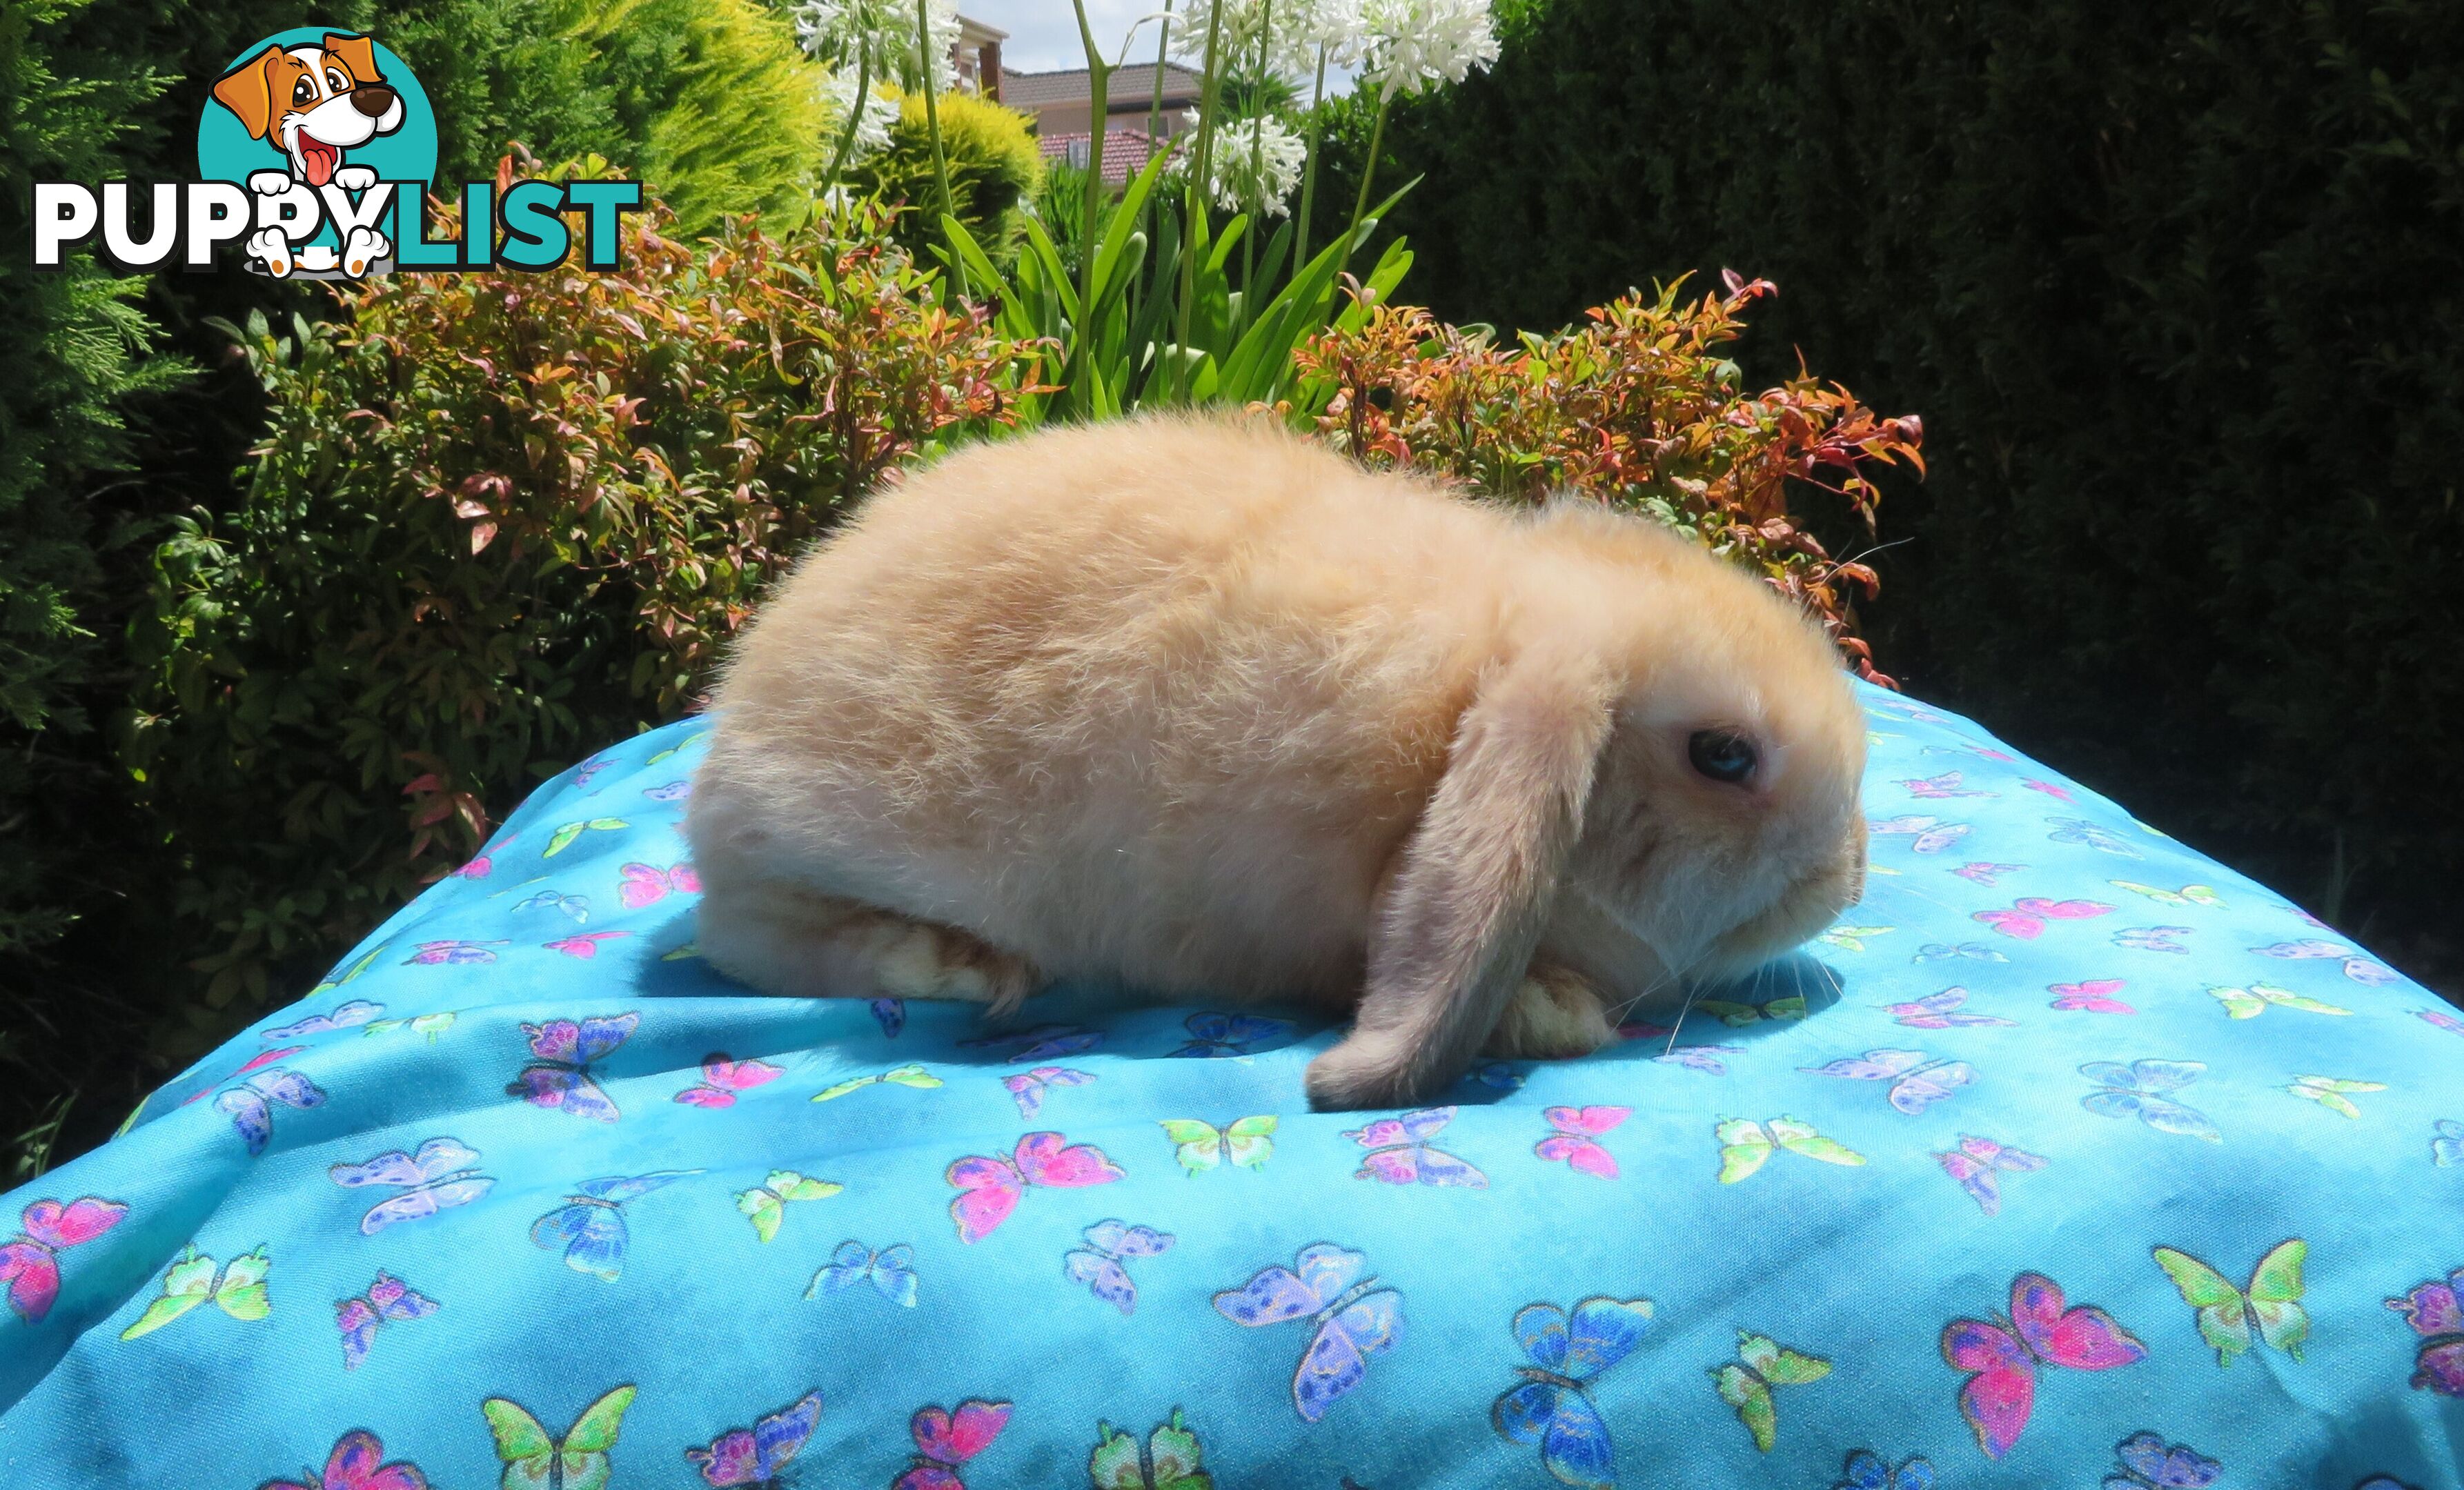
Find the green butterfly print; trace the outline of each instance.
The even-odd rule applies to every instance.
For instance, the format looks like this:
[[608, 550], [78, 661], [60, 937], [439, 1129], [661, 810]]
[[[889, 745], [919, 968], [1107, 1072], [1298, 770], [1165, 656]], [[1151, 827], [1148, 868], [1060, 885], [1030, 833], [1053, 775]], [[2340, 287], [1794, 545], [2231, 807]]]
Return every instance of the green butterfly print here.
[[271, 1307], [266, 1282], [271, 1260], [263, 1245], [218, 1269], [215, 1260], [189, 1245], [165, 1271], [163, 1296], [152, 1302], [143, 1315], [121, 1334], [121, 1339], [130, 1342], [178, 1320], [210, 1299], [233, 1319], [251, 1323], [268, 1318]]
[[1846, 1167], [1863, 1166], [1867, 1161], [1862, 1155], [1831, 1139], [1821, 1136], [1813, 1126], [1785, 1116], [1768, 1120], [1729, 1120], [1719, 1123], [1714, 1129], [1721, 1146], [1720, 1184], [1736, 1184], [1760, 1170], [1777, 1149], [1829, 1164]]
[[2329, 1016], [2349, 1016], [2352, 1011], [2270, 984], [2255, 982], [2247, 988], [2209, 987], [2210, 995], [2219, 1000], [2233, 1019], [2255, 1019], [2272, 1004], [2291, 1009]]
[[2305, 1289], [2301, 1272], [2306, 1257], [2306, 1240], [2296, 1238], [2279, 1243], [2260, 1260], [2246, 1288], [2238, 1288], [2212, 1267], [2176, 1249], [2159, 1246], [2151, 1254], [2195, 1311], [2199, 1333], [2217, 1351], [2220, 1368], [2251, 1349], [2254, 1330], [2261, 1341], [2299, 1361], [2311, 1322], [2301, 1303]]
[[539, 1420], [519, 1405], [503, 1398], [489, 1398], [480, 1405], [504, 1468], [499, 1490], [604, 1490], [611, 1477], [608, 1451], [617, 1443], [623, 1416], [635, 1397], [637, 1388], [627, 1383], [609, 1391], [585, 1408], [561, 1441], [551, 1438]]
[[1238, 1167], [1259, 1170], [1274, 1152], [1273, 1136], [1279, 1120], [1270, 1114], [1242, 1118], [1221, 1128], [1202, 1121], [1182, 1119], [1160, 1120], [1159, 1125], [1176, 1148], [1176, 1159], [1190, 1176], [1218, 1168], [1226, 1159]]
[[2285, 1089], [2294, 1095], [2313, 1101], [2349, 1119], [2359, 1120], [2363, 1113], [2346, 1094], [2360, 1094], [2387, 1090], [2386, 1084], [2304, 1075], [2299, 1077]]
[[944, 1084], [940, 1077], [933, 1075], [922, 1064], [911, 1063], [878, 1073], [851, 1079], [837, 1084], [816, 1094], [810, 1101], [821, 1102], [835, 1100], [872, 1085], [896, 1085], [918, 1089], [940, 1088]]
[[1721, 1000], [1697, 1000], [1691, 1008], [1732, 1027], [1747, 1027], [1760, 1020], [1786, 1021], [1804, 1019], [1809, 1011], [1806, 999], [1798, 995], [1772, 999], [1761, 1005]]
[[1770, 1338], [1739, 1330], [1739, 1362], [1710, 1369], [1720, 1397], [1734, 1410], [1760, 1452], [1769, 1453], [1775, 1442], [1777, 1420], [1774, 1388], [1814, 1383], [1831, 1374], [1830, 1362], [1782, 1348]]
[[1824, 931], [1816, 939], [1826, 944], [1855, 953], [1865, 951], [1865, 941], [1894, 931], [1896, 928], [1884, 926], [1870, 927], [1840, 925]]
[[735, 1194], [736, 1208], [751, 1221], [761, 1242], [766, 1243], [774, 1238], [782, 1220], [784, 1202], [825, 1199], [839, 1194], [846, 1188], [839, 1183], [808, 1178], [793, 1172], [772, 1171], [761, 1186]]
[[385, 952], [387, 944], [381, 944], [363, 956], [339, 976], [322, 980], [312, 988], [306, 997], [313, 997], [319, 994], [341, 987], [352, 981], [367, 970]]
[[432, 1043], [441, 1033], [455, 1022], [457, 1016], [455, 1012], [439, 1012], [404, 1019], [378, 1019], [369, 1022], [363, 1029], [363, 1037], [383, 1035], [407, 1027], [425, 1036]]
[[1212, 1478], [1203, 1468], [1199, 1442], [1184, 1426], [1180, 1410], [1175, 1409], [1169, 1422], [1154, 1429], [1143, 1454], [1135, 1436], [1098, 1421], [1099, 1442], [1090, 1455], [1088, 1471], [1094, 1490], [1212, 1490]]
[[568, 847], [586, 831], [593, 830], [610, 831], [627, 828], [630, 824], [621, 818], [600, 818], [564, 823], [556, 829], [542, 854], [542, 858], [556, 856]]

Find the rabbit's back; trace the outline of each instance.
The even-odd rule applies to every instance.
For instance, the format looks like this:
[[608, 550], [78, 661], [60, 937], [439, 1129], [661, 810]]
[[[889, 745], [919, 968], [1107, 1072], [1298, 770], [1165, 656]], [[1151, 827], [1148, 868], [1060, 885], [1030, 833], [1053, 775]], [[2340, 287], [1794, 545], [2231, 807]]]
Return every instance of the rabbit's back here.
[[879, 495], [772, 597], [719, 689], [723, 724], [693, 798], [696, 856], [722, 876], [727, 856], [759, 856], [767, 875], [966, 929], [1060, 976], [1111, 975], [1165, 990], [1355, 996], [1375, 883], [1442, 772], [1451, 731], [1497, 641], [1510, 519], [1273, 434], [1209, 423], [1158, 421], [1052, 432], [964, 452]]

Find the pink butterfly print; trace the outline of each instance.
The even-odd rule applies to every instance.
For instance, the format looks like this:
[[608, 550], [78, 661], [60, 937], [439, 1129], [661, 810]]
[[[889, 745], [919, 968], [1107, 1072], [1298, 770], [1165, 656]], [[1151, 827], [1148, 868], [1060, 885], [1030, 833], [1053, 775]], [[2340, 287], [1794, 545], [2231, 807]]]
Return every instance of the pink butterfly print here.
[[1370, 1151], [1354, 1176], [1397, 1185], [1418, 1184], [1447, 1187], [1486, 1188], [1485, 1174], [1463, 1159], [1427, 1146], [1427, 1141], [1447, 1125], [1458, 1112], [1453, 1106], [1402, 1113], [1398, 1117], [1376, 1120], [1360, 1130], [1347, 1130], [1344, 1135]]
[[1959, 798], [1991, 798], [1997, 795], [1988, 790], [1963, 788], [1961, 772], [1954, 770], [1931, 778], [1902, 780], [1898, 782], [1913, 797], [1929, 800]]
[[1310, 1317], [1317, 1326], [1296, 1368], [1292, 1382], [1293, 1402], [1303, 1420], [1318, 1422], [1330, 1406], [1365, 1380], [1368, 1356], [1389, 1348], [1400, 1338], [1402, 1294], [1391, 1288], [1379, 1289], [1377, 1278], [1362, 1279], [1366, 1257], [1325, 1242], [1300, 1249], [1293, 1270], [1275, 1265], [1260, 1270], [1243, 1286], [1214, 1295], [1217, 1311], [1241, 1326], [1258, 1327]]
[[1554, 1107], [1544, 1109], [1543, 1116], [1554, 1132], [1535, 1145], [1534, 1152], [1546, 1162], [1566, 1162], [1573, 1171], [1615, 1181], [1620, 1175], [1617, 1162], [1595, 1139], [1617, 1127], [1631, 1115], [1631, 1107], [1603, 1106], [1581, 1107]]
[[2387, 1306], [2403, 1314], [2413, 1330], [2423, 1339], [2409, 1385], [2444, 1395], [2464, 1398], [2464, 1268], [2458, 1268], [2445, 1282], [2433, 1281], [2416, 1285], [2404, 1298], [2386, 1300]]
[[2015, 901], [2013, 909], [1980, 911], [1972, 914], [1971, 919], [1987, 925], [2002, 934], [2020, 939], [2033, 940], [2042, 934], [2051, 920], [2087, 919], [2110, 913], [2116, 907], [2085, 900], [2055, 901], [2039, 897], [2025, 897]]
[[1038, 1114], [1048, 1088], [1079, 1086], [1092, 1083], [1097, 1078], [1091, 1073], [1055, 1066], [1039, 1066], [1029, 1071], [1001, 1078], [1001, 1084], [1015, 1100], [1023, 1119], [1033, 1120]]
[[2075, 798], [2069, 789], [2056, 783], [2031, 778], [2022, 780], [2022, 786], [2054, 798], [2066, 803], [2075, 803]]
[[1938, 853], [1953, 845], [1972, 830], [1969, 823], [1945, 823], [1930, 816], [1904, 816], [1869, 822], [1869, 831], [1875, 837], [1905, 836], [1912, 840], [1911, 847], [1914, 852], [1923, 855]]
[[506, 940], [476, 942], [457, 939], [419, 943], [413, 956], [403, 965], [470, 965], [494, 963], [498, 956], [491, 948], [509, 945]]
[[408, 1462], [383, 1463], [384, 1450], [380, 1438], [365, 1430], [351, 1430], [336, 1442], [320, 1476], [314, 1471], [304, 1472], [300, 1480], [277, 1479], [267, 1481], [259, 1490], [428, 1490], [428, 1481], [416, 1467]]
[[521, 1024], [536, 1063], [523, 1068], [506, 1089], [508, 1095], [521, 1097], [534, 1106], [604, 1122], [616, 1122], [621, 1114], [614, 1102], [591, 1080], [588, 1066], [619, 1046], [638, 1025], [638, 1014], [628, 1013], [614, 1017], [551, 1021], [543, 1025]]
[[1953, 871], [1957, 876], [1986, 887], [1994, 887], [2001, 876], [2025, 871], [2029, 866], [1980, 862], [1969, 862]]
[[2056, 996], [2051, 1007], [2060, 1011], [2128, 1015], [2136, 1015], [2136, 1008], [2110, 996], [2124, 986], [2124, 979], [2094, 979], [2078, 983], [2049, 985], [2048, 991]]
[[493, 872], [493, 857], [508, 848], [518, 835], [514, 833], [488, 846], [480, 853], [451, 872], [451, 876], [471, 880], [484, 879]]
[[1617, 1025], [1617, 1032], [1622, 1040], [1658, 1040], [1666, 1038], [1676, 1033], [1675, 1028], [1648, 1021], [1635, 1021]]
[[684, 1457], [698, 1469], [705, 1483], [719, 1490], [740, 1486], [771, 1486], [780, 1482], [786, 1464], [800, 1453], [815, 1430], [822, 1412], [822, 1393], [815, 1391], [778, 1413], [759, 1419], [753, 1429], [733, 1429], [705, 1448], [686, 1448]]
[[337, 1303], [337, 1326], [341, 1335], [346, 1369], [355, 1369], [364, 1359], [383, 1322], [423, 1319], [437, 1312], [439, 1305], [381, 1270], [365, 1294]]
[[2016, 1021], [1993, 1016], [1959, 1012], [1970, 996], [1965, 987], [1955, 986], [1914, 1001], [1882, 1006], [1902, 1026], [1923, 1029], [1971, 1027], [2006, 1027], [2014, 1025]]
[[630, 936], [632, 932], [620, 931], [601, 931], [580, 933], [543, 943], [543, 947], [569, 956], [585, 960], [595, 959], [601, 941]]
[[2464, 1037], [2464, 1020], [2452, 1014], [2435, 1008], [2412, 1011], [2417, 1017], [2436, 1027]]
[[679, 863], [665, 870], [645, 864], [627, 863], [618, 869], [624, 881], [620, 893], [622, 904], [628, 909], [642, 909], [665, 898], [671, 892], [679, 894], [699, 894], [702, 887], [696, 870], [690, 863]]
[[1999, 1172], [2031, 1172], [2044, 1168], [2045, 1159], [1988, 1138], [1961, 1135], [1956, 1150], [1933, 1154], [1946, 1172], [1974, 1199], [1988, 1217], [1998, 1214], [2000, 1202]]
[[1912, 1117], [1974, 1080], [1974, 1071], [1965, 1063], [1938, 1060], [1921, 1051], [1884, 1049], [1868, 1051], [1862, 1057], [1841, 1058], [1819, 1067], [1799, 1068], [1802, 1072], [1844, 1079], [1891, 1083], [1887, 1100], [1894, 1108]]
[[950, 1165], [944, 1178], [961, 1192], [949, 1206], [961, 1241], [973, 1244], [992, 1233], [1011, 1215], [1027, 1187], [1084, 1188], [1122, 1180], [1125, 1172], [1093, 1145], [1070, 1146], [1059, 1131], [1039, 1131], [1023, 1135], [1012, 1154], [963, 1157]]
[[957, 1470], [987, 1448], [1005, 1427], [1013, 1407], [1009, 1403], [969, 1399], [949, 1412], [936, 1406], [921, 1409], [911, 1417], [910, 1431], [917, 1451], [913, 1465], [893, 1481], [892, 1490], [965, 1490]]
[[2012, 1284], [2009, 1321], [1954, 1320], [1944, 1330], [1939, 1345], [1945, 1360], [1957, 1370], [1972, 1373], [1959, 1392], [1959, 1406], [1988, 1457], [1999, 1460], [2010, 1452], [2026, 1427], [2033, 1411], [2038, 1364], [2101, 1372], [2145, 1360], [2145, 1348], [2101, 1309], [2086, 1305], [2066, 1308], [2062, 1289], [2042, 1274], [2023, 1273]]
[[96, 1238], [120, 1222], [128, 1209], [125, 1204], [86, 1195], [65, 1205], [54, 1199], [37, 1200], [23, 1208], [19, 1233], [0, 1248], [0, 1284], [7, 1284], [11, 1308], [30, 1325], [43, 1321], [61, 1288], [57, 1253]]
[[722, 1052], [708, 1055], [701, 1063], [701, 1082], [675, 1094], [673, 1102], [708, 1108], [733, 1107], [739, 1093], [769, 1083], [783, 1074], [781, 1068], [757, 1060], [730, 1061]]

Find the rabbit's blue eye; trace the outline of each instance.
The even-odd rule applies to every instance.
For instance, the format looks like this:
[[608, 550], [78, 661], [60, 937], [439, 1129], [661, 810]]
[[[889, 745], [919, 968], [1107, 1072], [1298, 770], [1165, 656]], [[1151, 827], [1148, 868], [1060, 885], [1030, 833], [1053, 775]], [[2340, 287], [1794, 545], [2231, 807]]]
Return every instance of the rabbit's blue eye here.
[[1728, 730], [1704, 730], [1691, 734], [1688, 743], [1689, 760], [1697, 772], [1707, 778], [1727, 783], [1743, 783], [1751, 776], [1758, 762], [1758, 755], [1752, 741], [1744, 735]]

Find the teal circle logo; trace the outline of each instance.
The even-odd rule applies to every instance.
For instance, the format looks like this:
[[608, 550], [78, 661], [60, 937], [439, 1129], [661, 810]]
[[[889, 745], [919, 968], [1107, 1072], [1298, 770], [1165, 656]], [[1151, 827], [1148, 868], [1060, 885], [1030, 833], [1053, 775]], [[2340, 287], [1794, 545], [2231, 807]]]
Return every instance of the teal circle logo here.
[[434, 178], [438, 148], [436, 127], [428, 96], [402, 58], [372, 37], [318, 27], [296, 27], [266, 37], [234, 55], [213, 87], [199, 121], [197, 142], [200, 178], [248, 186], [253, 175], [281, 170], [313, 190], [344, 166], [365, 166], [380, 181], [427, 185]]

